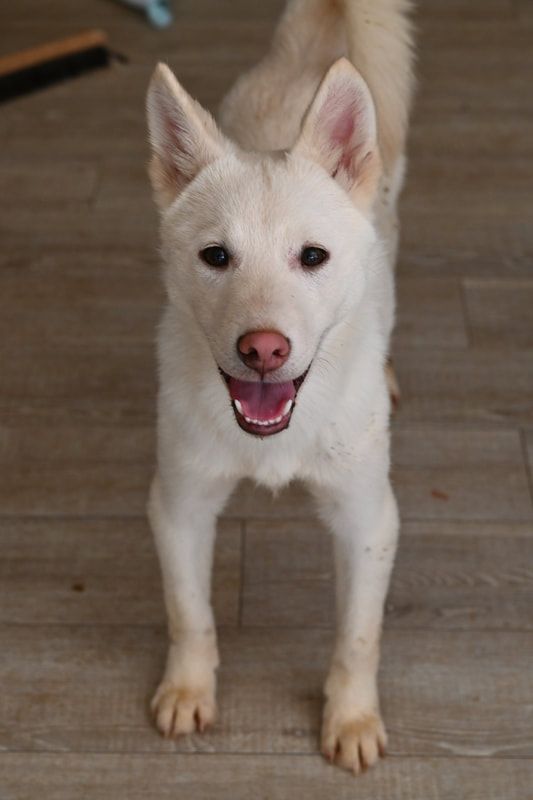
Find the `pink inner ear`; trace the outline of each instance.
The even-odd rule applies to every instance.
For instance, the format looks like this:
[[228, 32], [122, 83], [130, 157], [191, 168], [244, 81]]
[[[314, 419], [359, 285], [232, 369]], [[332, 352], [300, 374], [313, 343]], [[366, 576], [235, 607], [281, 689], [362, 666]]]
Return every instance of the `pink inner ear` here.
[[341, 169], [347, 171], [350, 177], [354, 177], [356, 156], [361, 142], [357, 130], [358, 124], [363, 122], [363, 110], [360, 97], [350, 87], [348, 92], [345, 87], [335, 87], [329, 94], [319, 113], [318, 126], [326, 131], [327, 140], [334, 146], [341, 149], [340, 157], [333, 174], [334, 175]]
[[182, 139], [184, 132], [184, 127], [180, 122], [175, 112], [164, 106], [164, 125], [166, 138], [169, 145], [173, 148], [180, 148], [182, 143]]
[[189, 154], [186, 151], [187, 135], [186, 122], [181, 113], [168, 102], [164, 95], [161, 102], [160, 122], [163, 134], [163, 150], [159, 155], [161, 168], [164, 172], [167, 183], [176, 189], [181, 187], [190, 177], [187, 168]]
[[330, 139], [337, 145], [345, 147], [351, 141], [354, 131], [355, 125], [355, 121], [354, 117], [356, 112], [355, 104], [339, 107], [339, 100], [332, 97], [331, 110], [326, 108], [330, 101], [327, 101], [325, 111], [328, 115], [331, 114], [330, 129]]

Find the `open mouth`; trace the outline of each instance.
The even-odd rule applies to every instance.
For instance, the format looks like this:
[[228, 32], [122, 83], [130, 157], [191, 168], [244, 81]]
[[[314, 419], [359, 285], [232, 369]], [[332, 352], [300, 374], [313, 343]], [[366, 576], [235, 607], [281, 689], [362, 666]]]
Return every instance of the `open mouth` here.
[[218, 368], [227, 385], [236, 419], [240, 427], [248, 433], [262, 437], [268, 436], [285, 430], [289, 425], [295, 406], [297, 394], [307, 374], [308, 370], [301, 376], [293, 380], [281, 383], [262, 381], [253, 382], [238, 380]]

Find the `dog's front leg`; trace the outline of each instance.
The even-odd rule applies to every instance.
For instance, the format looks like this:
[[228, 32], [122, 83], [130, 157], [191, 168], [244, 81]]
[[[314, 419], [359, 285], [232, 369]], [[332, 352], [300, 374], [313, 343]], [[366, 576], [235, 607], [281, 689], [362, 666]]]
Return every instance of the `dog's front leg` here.
[[357, 773], [376, 762], [386, 745], [386, 733], [380, 715], [377, 684], [380, 637], [384, 604], [395, 554], [398, 531], [398, 517], [395, 499], [386, 474], [378, 476], [372, 467], [367, 471], [362, 463], [356, 477], [350, 483], [350, 488], [335, 492], [318, 492], [320, 511], [333, 530], [337, 584], [337, 634], [333, 659], [325, 687], [326, 702], [324, 711], [321, 746], [323, 754], [330, 760]]
[[170, 642], [165, 672], [151, 704], [157, 727], [163, 735], [170, 737], [203, 729], [214, 721], [216, 708], [215, 695], [218, 658], [214, 618], [210, 600], [211, 572], [217, 517], [234, 485], [234, 481], [222, 480], [214, 482], [191, 475], [178, 475], [170, 482], [156, 476], [152, 485], [148, 507], [148, 511], [160, 562], [167, 613]]

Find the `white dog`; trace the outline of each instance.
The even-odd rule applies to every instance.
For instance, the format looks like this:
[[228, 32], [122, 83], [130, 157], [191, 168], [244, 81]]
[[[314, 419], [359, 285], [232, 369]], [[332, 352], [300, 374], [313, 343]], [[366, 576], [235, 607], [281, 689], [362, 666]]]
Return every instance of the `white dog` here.
[[168, 737], [204, 729], [215, 717], [215, 677], [218, 661], [215, 626], [210, 600], [210, 576], [217, 516], [237, 482], [245, 476], [274, 489], [298, 477], [306, 481], [335, 540], [338, 630], [326, 691], [321, 747], [325, 756], [356, 773], [375, 762], [387, 743], [379, 708], [376, 678], [382, 614], [398, 536], [398, 512], [389, 480], [389, 397], [385, 367], [393, 321], [393, 272], [397, 240], [396, 202], [404, 174], [404, 148], [413, 81], [408, 0], [290, 0], [265, 59], [237, 82], [223, 103], [219, 124], [181, 87], [167, 67], [158, 65], [147, 96], [152, 149], [151, 178], [160, 210], [164, 277], [168, 299], [159, 334], [160, 379], [157, 471], [149, 501], [149, 514], [160, 559], [169, 621], [170, 645], [166, 670], [152, 703], [158, 729]]

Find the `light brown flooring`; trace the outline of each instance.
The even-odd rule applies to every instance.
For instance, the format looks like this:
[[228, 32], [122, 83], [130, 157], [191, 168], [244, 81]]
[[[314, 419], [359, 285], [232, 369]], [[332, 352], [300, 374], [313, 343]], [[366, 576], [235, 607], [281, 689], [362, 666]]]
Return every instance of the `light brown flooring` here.
[[108, 800], [163, 798], [424, 800], [526, 800], [533, 797], [533, 517], [531, 471], [533, 464], [533, 46], [533, 8], [529, 0], [425, 0], [417, 17], [420, 32], [419, 89], [412, 130], [409, 181], [402, 201], [403, 239], [399, 271], [399, 322], [394, 346], [404, 403], [393, 424], [394, 479], [403, 517], [403, 537], [387, 607], [381, 679], [384, 712], [390, 734], [390, 756], [378, 769], [357, 780], [325, 764], [316, 753], [322, 685], [332, 638], [332, 571], [328, 539], [314, 518], [304, 491], [297, 486], [274, 502], [245, 485], [221, 521], [214, 585], [221, 642], [220, 719], [213, 732], [172, 743], [159, 738], [148, 719], [147, 702], [160, 674], [165, 651], [164, 617], [157, 567], [143, 510], [153, 460], [155, 375], [152, 342], [160, 297], [156, 251], [156, 220], [147, 183], [143, 95], [155, 59], [167, 59], [191, 92], [213, 108], [234, 77], [263, 51], [282, 0], [176, 0], [178, 24], [162, 34], [108, 1], [19, 0], [0, 5], [1, 53], [98, 24], [131, 61], [0, 108], [0, 511], [0, 796], [1, 800], [86, 798]]

